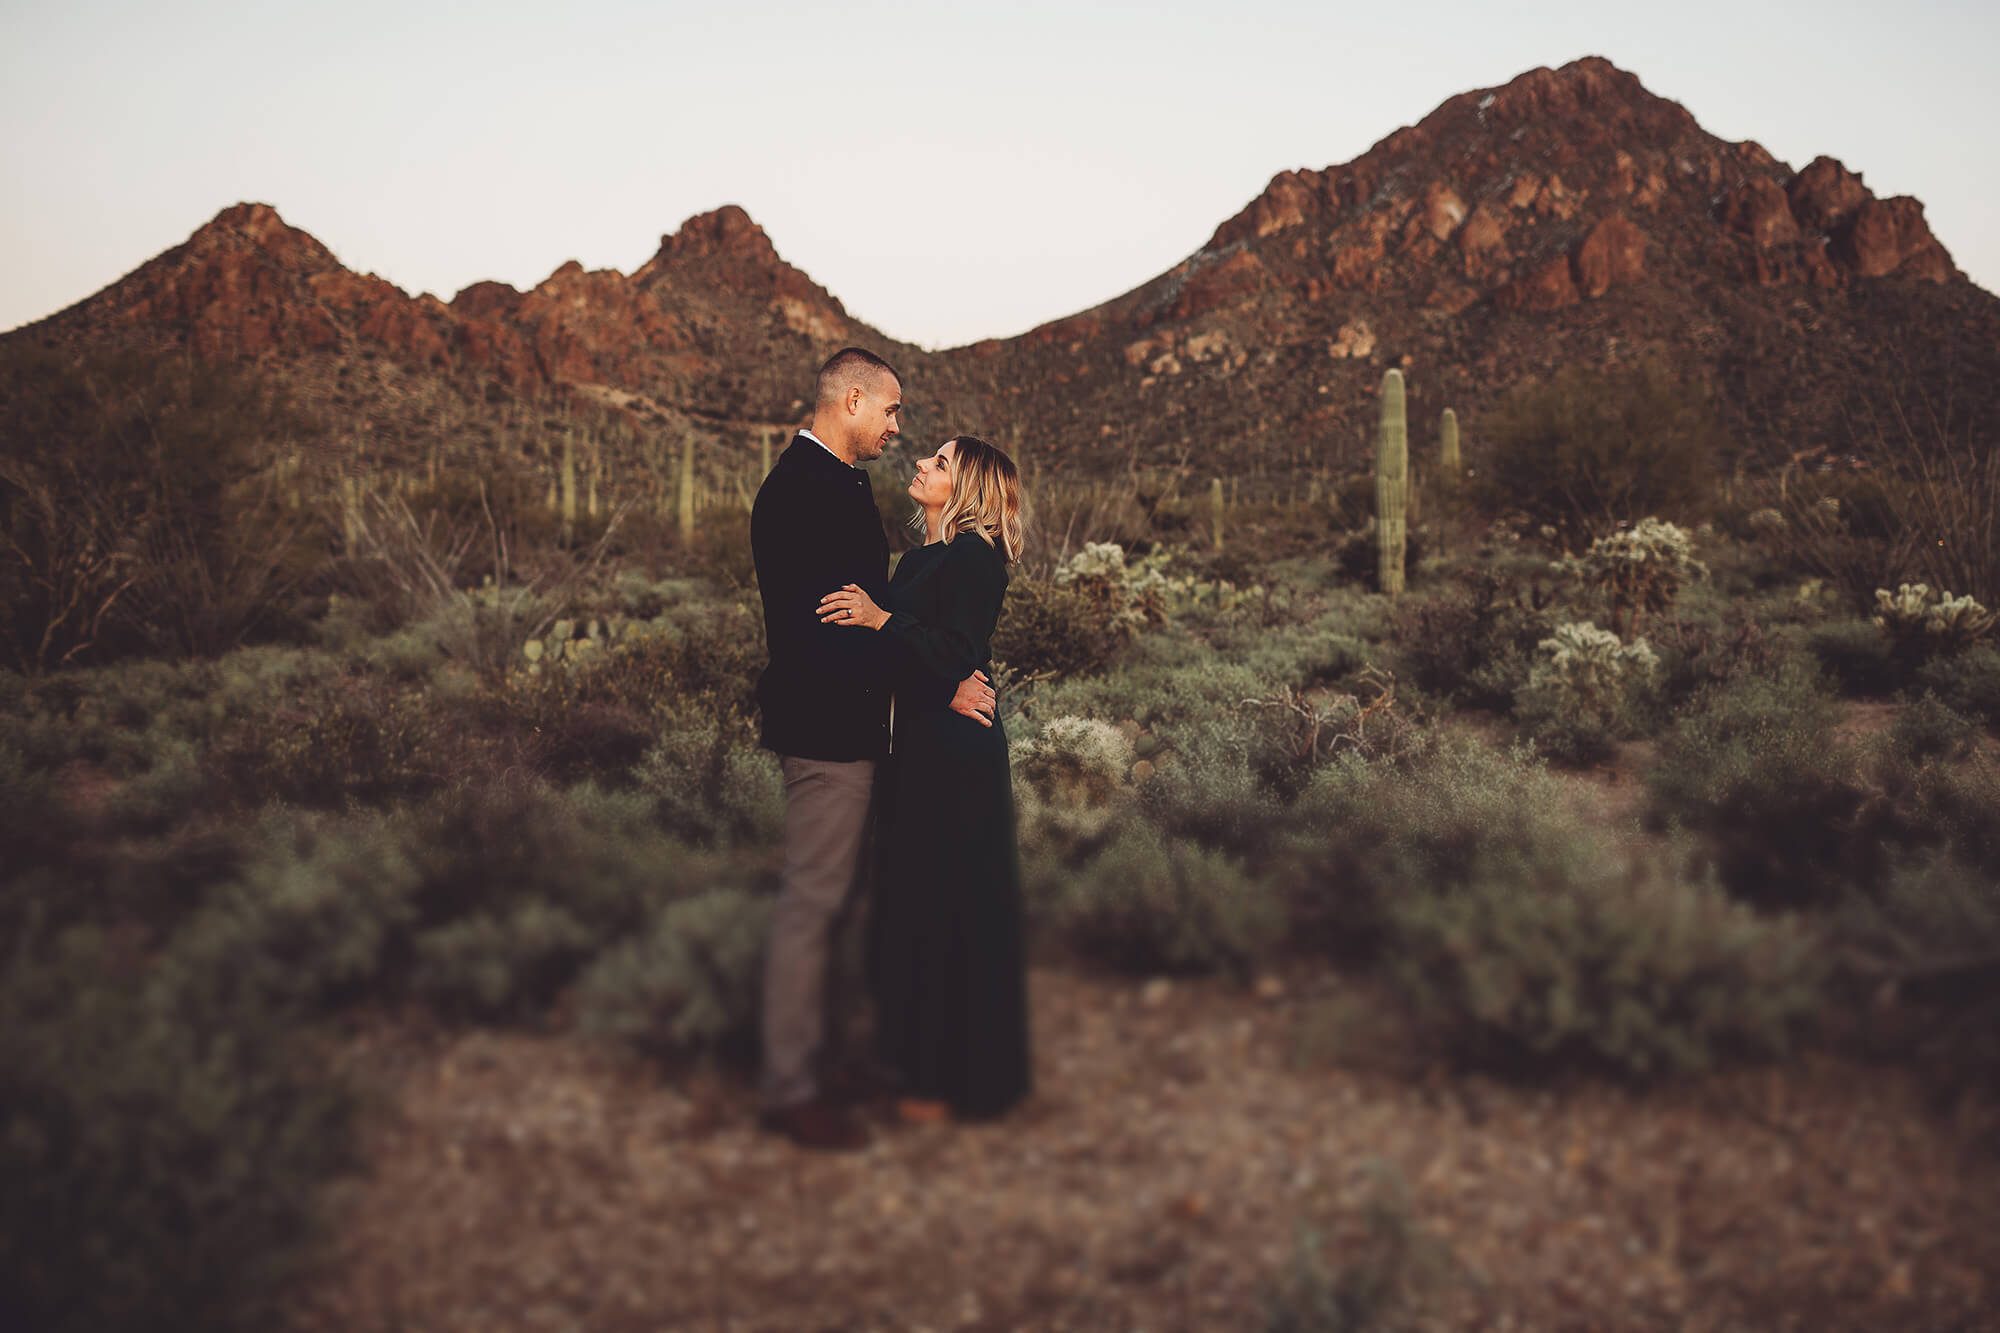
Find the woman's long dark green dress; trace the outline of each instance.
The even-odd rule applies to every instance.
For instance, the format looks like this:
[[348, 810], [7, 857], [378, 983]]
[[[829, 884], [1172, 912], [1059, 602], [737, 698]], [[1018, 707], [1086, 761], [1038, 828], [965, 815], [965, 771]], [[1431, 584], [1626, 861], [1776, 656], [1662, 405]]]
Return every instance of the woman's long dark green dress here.
[[950, 543], [931, 543], [904, 554], [889, 586], [889, 619], [880, 632], [892, 637], [894, 701], [892, 750], [878, 787], [878, 871], [868, 953], [879, 1055], [903, 1077], [908, 1095], [948, 1102], [961, 1117], [984, 1118], [1004, 1113], [1031, 1089], [1023, 917], [1007, 737], [997, 719], [991, 728], [948, 709], [958, 683], [977, 669], [990, 672], [990, 644], [1009, 576], [1001, 553], [975, 533], [959, 533]]

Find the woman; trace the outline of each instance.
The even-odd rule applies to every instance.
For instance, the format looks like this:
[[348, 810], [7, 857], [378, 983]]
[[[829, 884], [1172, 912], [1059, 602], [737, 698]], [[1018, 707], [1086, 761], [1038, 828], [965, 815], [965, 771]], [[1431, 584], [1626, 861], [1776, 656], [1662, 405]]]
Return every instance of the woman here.
[[1024, 532], [1017, 469], [1006, 453], [973, 436], [958, 436], [921, 461], [909, 489], [926, 544], [903, 555], [888, 588], [889, 608], [878, 607], [861, 588], [849, 584], [821, 601], [822, 620], [891, 636], [894, 666], [891, 753], [878, 789], [876, 898], [868, 941], [880, 1056], [905, 1082], [901, 1112], [907, 1120], [986, 1119], [1005, 1112], [1030, 1090], [1023, 922], [1007, 738], [1003, 726], [952, 712], [948, 706], [957, 684], [975, 670], [990, 671], [990, 641]]

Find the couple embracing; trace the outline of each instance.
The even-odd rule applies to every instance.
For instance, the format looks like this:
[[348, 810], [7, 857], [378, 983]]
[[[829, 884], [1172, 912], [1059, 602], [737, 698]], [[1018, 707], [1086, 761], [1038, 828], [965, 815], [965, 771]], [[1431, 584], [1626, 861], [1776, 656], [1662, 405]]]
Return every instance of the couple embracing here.
[[[857, 1148], [869, 1141], [857, 1107], [893, 1097], [904, 1120], [987, 1119], [1005, 1112], [1031, 1089], [1022, 909], [1007, 744], [988, 675], [991, 639], [1023, 533], [1019, 474], [1007, 454], [974, 436], [954, 436], [918, 463], [908, 490], [922, 544], [904, 554], [890, 579], [888, 543], [864, 464], [879, 458], [900, 428], [902, 380], [886, 361], [860, 348], [844, 348], [819, 370], [812, 429], [797, 433], [757, 492], [750, 532], [770, 658], [757, 687], [764, 746], [779, 755], [786, 793], [782, 882], [766, 942], [760, 1124], [809, 1148]], [[843, 1049], [835, 954], [843, 921], [867, 900], [865, 959], [874, 1020], [873, 1052], [857, 1057]]]

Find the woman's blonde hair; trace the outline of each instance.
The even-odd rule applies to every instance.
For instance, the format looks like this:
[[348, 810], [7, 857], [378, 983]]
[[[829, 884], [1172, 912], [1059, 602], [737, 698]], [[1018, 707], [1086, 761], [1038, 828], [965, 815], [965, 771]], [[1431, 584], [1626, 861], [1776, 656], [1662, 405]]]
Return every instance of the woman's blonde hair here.
[[[947, 544], [960, 532], [973, 532], [1000, 550], [1008, 564], [1018, 561], [1023, 548], [1026, 520], [1018, 470], [1010, 455], [976, 436], [960, 435], [953, 438], [952, 490], [940, 516], [940, 536]], [[912, 518], [912, 526], [921, 531], [924, 525], [921, 509]]]

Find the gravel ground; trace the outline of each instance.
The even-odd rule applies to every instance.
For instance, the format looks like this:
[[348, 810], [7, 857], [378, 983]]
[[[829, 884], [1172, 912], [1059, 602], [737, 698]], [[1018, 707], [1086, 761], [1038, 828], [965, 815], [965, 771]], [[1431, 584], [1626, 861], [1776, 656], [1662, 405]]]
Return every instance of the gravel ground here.
[[[753, 1088], [741, 1071], [674, 1072], [572, 1039], [489, 1032], [441, 1033], [377, 1017], [342, 1037], [335, 1059], [379, 1100], [364, 1121], [367, 1174], [334, 1187], [335, 1242], [299, 1294], [295, 1333], [373, 1330], [1178, 1330], [1259, 1328], [1303, 1244], [1331, 1270], [1389, 1281], [1395, 1318], [1358, 1327], [1555, 1330], [1961, 1330], [2000, 1328], [2000, 1168], [1990, 1104], [1930, 1107], [1909, 1075], [1809, 1055], [1783, 1068], [1714, 1076], [1641, 1095], [1595, 1083], [1531, 1090], [1421, 1067], [1394, 1035], [1379, 996], [1326, 975], [1145, 984], [1040, 968], [1031, 979], [1038, 1093], [1006, 1121], [990, 1126], [883, 1127], [865, 1153], [815, 1155], [755, 1131]], [[1370, 1230], [1370, 1211], [1404, 1230]]]

